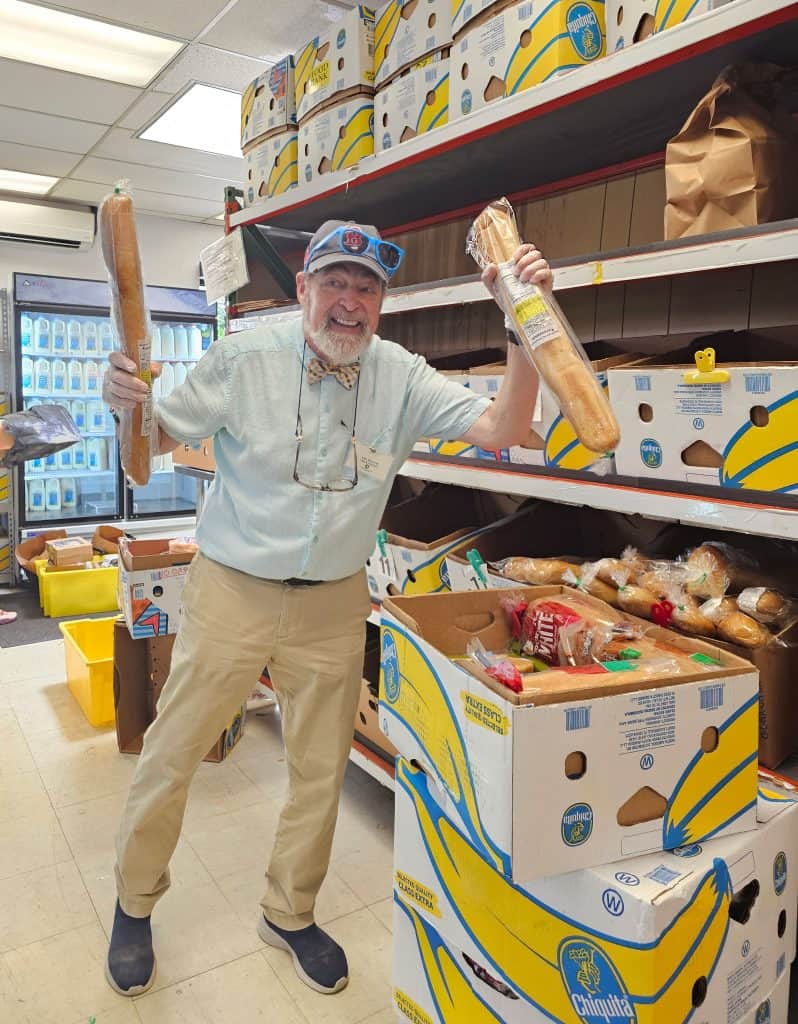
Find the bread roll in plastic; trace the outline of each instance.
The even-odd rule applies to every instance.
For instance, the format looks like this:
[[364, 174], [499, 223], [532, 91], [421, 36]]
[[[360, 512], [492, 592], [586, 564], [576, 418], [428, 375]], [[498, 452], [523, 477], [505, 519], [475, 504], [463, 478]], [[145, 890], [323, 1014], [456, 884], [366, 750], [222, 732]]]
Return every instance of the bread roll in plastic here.
[[571, 564], [562, 560], [541, 558], [519, 557], [510, 557], [495, 566], [500, 573], [508, 578], [533, 585], [558, 584], [562, 582], [564, 573], [573, 568]]
[[[113, 317], [124, 354], [136, 363], [138, 377], [151, 387], [151, 331], [144, 290], [132, 197], [118, 188], [101, 203], [98, 216], [103, 256], [111, 288]], [[144, 402], [131, 409], [120, 409], [120, 460], [127, 476], [133, 484], [143, 486], [149, 482], [151, 463], [151, 438], [153, 422], [152, 394]]]
[[737, 597], [737, 605], [739, 610], [759, 621], [766, 624], [776, 624], [786, 621], [794, 611], [794, 606], [790, 599], [777, 591], [762, 587], [744, 589]]
[[751, 617], [739, 611], [735, 611], [720, 620], [717, 627], [719, 635], [728, 642], [754, 649], [764, 646], [772, 639], [772, 635], [766, 627]]
[[537, 369], [556, 398], [564, 417], [569, 421], [581, 443], [592, 452], [603, 453], [614, 451], [620, 440], [620, 430], [606, 396], [573, 330], [553, 296], [532, 284], [522, 284], [515, 275], [513, 258], [521, 243], [512, 206], [505, 198], [489, 204], [475, 221], [469, 233], [467, 251], [483, 269], [490, 264], [498, 265], [495, 299], [513, 324], [514, 331], [529, 359]]
[[653, 606], [658, 603], [658, 597], [648, 589], [632, 584], [619, 588], [617, 595], [617, 604], [623, 610], [643, 618], [651, 619]]

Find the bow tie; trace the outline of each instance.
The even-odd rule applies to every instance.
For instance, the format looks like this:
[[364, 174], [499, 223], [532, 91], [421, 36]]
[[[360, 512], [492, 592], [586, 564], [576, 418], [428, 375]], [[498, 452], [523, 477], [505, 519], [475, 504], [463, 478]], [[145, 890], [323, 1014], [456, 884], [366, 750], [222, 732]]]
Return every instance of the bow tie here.
[[357, 381], [360, 370], [360, 364], [356, 363], [341, 365], [336, 365], [324, 362], [315, 357], [308, 362], [308, 380], [311, 385], [316, 384], [328, 375], [334, 376], [342, 386], [348, 390], [352, 389]]

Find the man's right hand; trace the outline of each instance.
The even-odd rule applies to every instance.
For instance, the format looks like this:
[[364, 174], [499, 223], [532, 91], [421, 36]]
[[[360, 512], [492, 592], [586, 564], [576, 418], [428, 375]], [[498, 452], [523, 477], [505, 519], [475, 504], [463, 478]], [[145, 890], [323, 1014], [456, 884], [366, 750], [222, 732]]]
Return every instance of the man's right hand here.
[[[102, 396], [104, 401], [113, 408], [133, 408], [146, 400], [150, 390], [146, 383], [138, 377], [136, 364], [121, 352], [115, 351], [109, 354], [109, 368], [106, 372], [103, 381]], [[160, 365], [152, 364], [153, 379], [160, 375]]]

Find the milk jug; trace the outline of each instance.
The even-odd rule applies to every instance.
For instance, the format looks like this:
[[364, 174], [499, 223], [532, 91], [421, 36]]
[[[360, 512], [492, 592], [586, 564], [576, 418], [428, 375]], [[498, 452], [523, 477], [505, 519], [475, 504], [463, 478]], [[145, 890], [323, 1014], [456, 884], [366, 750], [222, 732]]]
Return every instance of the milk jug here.
[[107, 447], [104, 439], [95, 437], [88, 440], [86, 444], [87, 454], [88, 469], [92, 471], [103, 471], [108, 468], [107, 455]]
[[67, 371], [69, 392], [74, 395], [83, 395], [84, 391], [83, 363], [74, 359], [69, 361]]
[[57, 462], [59, 471], [71, 470], [73, 468], [72, 449], [71, 447], [67, 447], [57, 453]]
[[75, 400], [70, 403], [70, 409], [72, 417], [78, 429], [82, 432], [87, 429], [87, 414], [86, 403], [82, 400]]
[[115, 344], [113, 332], [109, 322], [105, 321], [100, 324], [99, 339], [99, 343], [100, 353], [106, 356], [115, 349]]
[[29, 392], [33, 390], [34, 370], [34, 361], [29, 357], [23, 357], [21, 361], [22, 385], [23, 392]]
[[43, 317], [38, 317], [34, 324], [34, 349], [36, 353], [51, 353], [51, 337], [50, 324], [49, 320]]
[[72, 446], [72, 456], [74, 469], [78, 471], [85, 471], [87, 467], [86, 442], [82, 440]]
[[189, 352], [188, 332], [184, 325], [180, 324], [175, 326], [174, 331], [174, 353], [176, 359], [187, 359]]
[[90, 360], [85, 363], [84, 372], [84, 379], [85, 391], [88, 396], [99, 395], [100, 391], [100, 371], [98, 363], [93, 360]]
[[198, 361], [202, 355], [202, 336], [201, 332], [197, 326], [191, 326], [189, 330], [189, 358], [193, 361]]
[[83, 352], [85, 356], [97, 355], [99, 350], [97, 327], [96, 322], [87, 320], [83, 325]]
[[46, 480], [46, 510], [49, 512], [61, 512], [61, 485], [59, 477]]
[[61, 480], [61, 506], [63, 511], [77, 511], [77, 493], [76, 482], [74, 478], [65, 478]]
[[70, 355], [83, 355], [81, 323], [75, 320], [70, 320], [67, 325], [67, 347]]
[[67, 393], [67, 364], [63, 359], [59, 358], [51, 361], [52, 389], [52, 393], [56, 395], [62, 395]]
[[105, 406], [102, 401], [92, 401], [87, 403], [86, 412], [88, 423], [88, 431], [94, 434], [101, 434], [106, 433], [107, 424]]
[[38, 393], [45, 394], [49, 394], [51, 390], [51, 371], [50, 360], [45, 358], [40, 358], [36, 360], [34, 368], [34, 390]]
[[23, 314], [20, 319], [20, 349], [22, 353], [29, 353], [34, 350], [33, 337], [33, 320], [28, 316]]
[[160, 327], [160, 336], [161, 358], [165, 360], [175, 359], [175, 338], [173, 328], [168, 324], [162, 324]]
[[43, 480], [33, 480], [26, 483], [27, 497], [27, 511], [30, 513], [43, 513], [45, 510], [45, 485]]
[[161, 375], [161, 393], [163, 397], [167, 397], [174, 390], [175, 384], [175, 373], [171, 363], [165, 363]]
[[179, 362], [174, 365], [175, 387], [178, 387], [186, 381], [187, 373], [185, 363]]
[[61, 356], [65, 355], [67, 349], [66, 326], [65, 322], [60, 319], [56, 319], [52, 322], [51, 339], [52, 353]]

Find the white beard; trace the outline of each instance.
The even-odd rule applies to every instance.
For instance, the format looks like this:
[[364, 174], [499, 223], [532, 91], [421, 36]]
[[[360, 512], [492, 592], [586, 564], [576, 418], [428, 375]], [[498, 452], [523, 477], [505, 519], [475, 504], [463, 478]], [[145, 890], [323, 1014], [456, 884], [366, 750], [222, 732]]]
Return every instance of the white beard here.
[[341, 334], [335, 331], [326, 324], [314, 331], [306, 325], [305, 330], [306, 336], [316, 349], [324, 356], [325, 360], [335, 365], [342, 365], [356, 361], [368, 345], [371, 339], [371, 332], [366, 324], [358, 335]]

